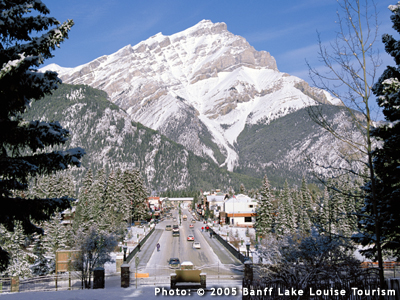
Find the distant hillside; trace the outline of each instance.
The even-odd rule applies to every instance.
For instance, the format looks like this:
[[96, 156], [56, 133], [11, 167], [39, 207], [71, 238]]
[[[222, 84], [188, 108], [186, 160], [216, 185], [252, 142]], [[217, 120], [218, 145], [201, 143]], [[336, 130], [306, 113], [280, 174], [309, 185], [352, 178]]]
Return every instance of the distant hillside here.
[[62, 126], [70, 130], [71, 136], [65, 147], [82, 146], [88, 154], [82, 160], [82, 170], [75, 172], [78, 181], [87, 168], [97, 169], [103, 167], [107, 170], [118, 167], [122, 169], [133, 168], [138, 168], [141, 172], [149, 189], [153, 191], [187, 189], [202, 189], [225, 188], [231, 185], [238, 186], [242, 183], [248, 188], [258, 188], [261, 184], [261, 180], [250, 177], [246, 175], [233, 173], [221, 168], [210, 159], [197, 156], [183, 146], [165, 137], [158, 132], [131, 120], [130, 116], [116, 105], [110, 102], [105, 92], [83, 85], [73, 85], [63, 84], [53, 94], [33, 103], [31, 107], [25, 115], [26, 119], [54, 120], [59, 121]]
[[[238, 137], [235, 146], [239, 154], [238, 166], [233, 170], [236, 172], [259, 178], [266, 174], [277, 186], [283, 186], [286, 178], [290, 183], [299, 184], [302, 177], [306, 177], [310, 181], [316, 180], [311, 173], [317, 170], [323, 174], [327, 174], [327, 170], [316, 168], [315, 164], [309, 164], [309, 158], [315, 162], [325, 166], [331, 165], [338, 166], [343, 162], [338, 156], [338, 152], [341, 146], [331, 135], [325, 131], [310, 118], [308, 111], [314, 107], [307, 107], [291, 113], [272, 121], [267, 126], [264, 121], [254, 125], [248, 124]], [[352, 130], [353, 125], [349, 124], [344, 117], [347, 113], [345, 108], [337, 106], [325, 105], [319, 107], [327, 119], [339, 130], [339, 125], [343, 125], [347, 124], [346, 128]]]

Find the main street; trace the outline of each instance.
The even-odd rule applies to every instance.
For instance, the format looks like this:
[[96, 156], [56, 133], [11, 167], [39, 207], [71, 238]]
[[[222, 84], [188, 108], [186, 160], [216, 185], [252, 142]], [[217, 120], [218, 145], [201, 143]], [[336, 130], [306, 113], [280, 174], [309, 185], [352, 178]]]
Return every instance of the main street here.
[[[201, 228], [204, 224], [198, 221], [192, 223], [192, 216], [187, 209], [182, 209], [182, 215], [188, 215], [187, 220], [180, 223], [177, 209], [172, 211], [173, 217], [165, 220], [156, 225], [155, 231], [142, 248], [142, 251], [138, 253], [139, 260], [138, 273], [142, 273], [149, 274], [149, 280], [163, 277], [167, 278], [173, 271], [168, 264], [169, 258], [179, 258], [181, 262], [186, 261], [191, 261], [196, 269], [200, 269], [207, 274], [207, 278], [224, 279], [240, 279], [243, 274], [243, 265], [214, 238], [210, 238], [209, 233], [202, 232]], [[174, 237], [171, 231], [165, 231], [166, 225], [172, 225], [179, 224], [180, 235]], [[196, 242], [201, 244], [201, 249], [193, 249], [193, 241], [187, 241], [188, 235], [193, 235]], [[135, 268], [135, 258], [131, 262], [131, 271], [134, 272]], [[162, 246], [158, 253], [156, 246], [158, 242]], [[190, 224], [194, 224], [193, 228], [188, 227]], [[146, 282], [146, 279], [141, 280]]]

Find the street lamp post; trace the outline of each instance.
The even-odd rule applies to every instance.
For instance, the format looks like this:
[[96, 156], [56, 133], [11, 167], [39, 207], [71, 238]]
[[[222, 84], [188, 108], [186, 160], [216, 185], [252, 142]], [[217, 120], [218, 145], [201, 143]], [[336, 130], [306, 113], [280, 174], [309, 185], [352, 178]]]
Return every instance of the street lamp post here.
[[123, 259], [124, 263], [126, 263], [126, 259], [127, 247], [128, 249], [127, 245], [123, 245], [124, 256]]
[[249, 258], [250, 244], [250, 242], [247, 242], [246, 244], [247, 254], [248, 259]]
[[136, 271], [135, 275], [136, 281], [136, 288], [137, 290], [138, 277], [138, 273], [137, 271], [139, 263], [139, 258], [138, 255], [135, 259], [135, 265]]

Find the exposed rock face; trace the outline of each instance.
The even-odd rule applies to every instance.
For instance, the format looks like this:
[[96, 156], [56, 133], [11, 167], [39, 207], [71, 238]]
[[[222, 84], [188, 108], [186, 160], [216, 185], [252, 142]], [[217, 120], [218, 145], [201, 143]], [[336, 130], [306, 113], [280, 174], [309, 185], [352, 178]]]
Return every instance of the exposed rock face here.
[[181, 32], [166, 37], [160, 33], [134, 46], [128, 45], [112, 55], [101, 57], [87, 64], [71, 69], [63, 69], [57, 66], [50, 66], [46, 69], [56, 69], [64, 82], [72, 84], [85, 84], [106, 91], [112, 102], [124, 109], [133, 119], [151, 128], [159, 131], [199, 155], [208, 155], [216, 162], [232, 170], [238, 164], [238, 153], [234, 143], [247, 124], [267, 123], [276, 118], [318, 102], [327, 103], [332, 100], [330, 96], [310, 87], [301, 79], [278, 71], [275, 59], [267, 51], [256, 51], [243, 37], [237, 36], [229, 32], [225, 23], [214, 23], [204, 20], [194, 26]]

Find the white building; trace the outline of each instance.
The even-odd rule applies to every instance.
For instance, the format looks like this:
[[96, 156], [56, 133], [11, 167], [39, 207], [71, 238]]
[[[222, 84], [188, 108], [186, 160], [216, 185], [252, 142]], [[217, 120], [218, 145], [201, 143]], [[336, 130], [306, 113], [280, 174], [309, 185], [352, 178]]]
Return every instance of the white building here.
[[216, 193], [218, 194], [208, 195], [207, 198], [208, 206], [210, 211], [213, 211], [215, 217], [219, 218], [219, 212], [224, 210], [225, 194], [221, 193]]
[[224, 208], [225, 213], [227, 218], [226, 222], [235, 225], [235, 226], [252, 227], [255, 222], [256, 215], [257, 201], [243, 194], [238, 195], [234, 196], [229, 199], [225, 201]]

